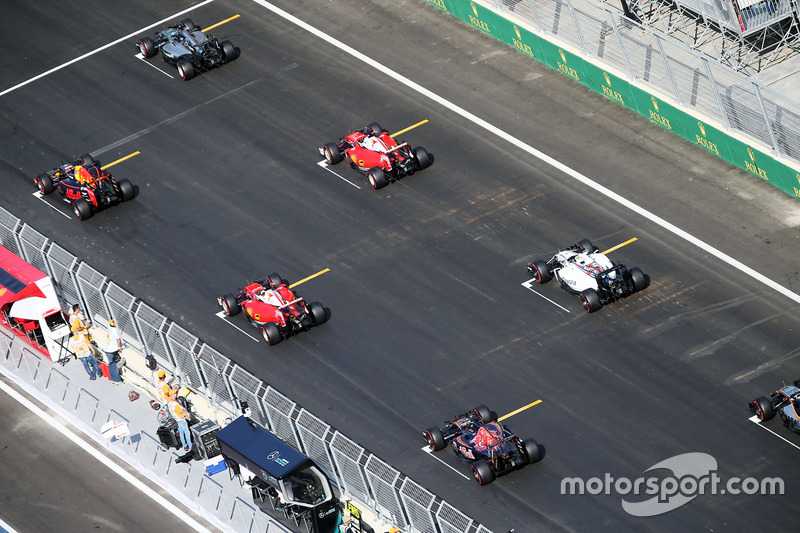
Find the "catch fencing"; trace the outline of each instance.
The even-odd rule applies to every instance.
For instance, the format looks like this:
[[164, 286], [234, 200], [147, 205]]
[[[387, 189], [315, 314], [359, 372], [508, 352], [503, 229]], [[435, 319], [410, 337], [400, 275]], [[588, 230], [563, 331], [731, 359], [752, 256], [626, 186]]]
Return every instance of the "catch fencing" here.
[[[3, 246], [18, 254], [22, 251], [24, 259], [52, 277], [65, 304], [80, 303], [92, 323], [105, 326], [113, 318], [121, 331], [123, 342], [141, 357], [153, 356], [160, 365], [181, 378], [183, 384], [205, 399], [216, 412], [233, 419], [246, 411], [251, 419], [312, 459], [324, 470], [346, 498], [353, 497], [387, 522], [407, 532], [432, 533], [491, 533], [324, 422], [236, 363], [125, 290], [108, 278], [0, 207], [0, 236]], [[198, 480], [173, 466], [171, 459], [157, 456], [158, 444], [152, 436], [143, 432], [134, 445], [129, 438], [123, 438], [120, 446], [136, 455], [141, 454], [140, 462], [146, 467], [166, 474], [178, 486], [190, 485], [197, 498], [214, 483], [209, 477]], [[57, 367], [42, 364], [41, 356], [28, 349], [15, 347], [6, 341], [7, 353], [18, 350], [10, 359], [41, 387], [63, 382]], [[64, 401], [92, 405], [91, 428], [99, 433], [100, 425], [114, 417], [95, 397], [90, 399], [86, 391], [67, 383], [64, 387]], [[240, 531], [272, 531], [268, 523], [246, 513], [253, 508], [236, 498], [227, 502], [229, 515], [249, 524]], [[151, 373], [150, 383], [156, 382]]]

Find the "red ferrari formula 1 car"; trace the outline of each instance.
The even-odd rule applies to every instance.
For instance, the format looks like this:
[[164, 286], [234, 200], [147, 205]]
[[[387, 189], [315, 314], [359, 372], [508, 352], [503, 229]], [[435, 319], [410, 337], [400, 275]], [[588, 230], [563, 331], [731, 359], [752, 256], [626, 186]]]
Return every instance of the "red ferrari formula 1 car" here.
[[407, 142], [399, 143], [394, 139], [378, 123], [373, 122], [362, 130], [351, 132], [337, 143], [330, 142], [319, 148], [320, 155], [324, 156], [328, 164], [334, 165], [346, 159], [352, 168], [366, 176], [374, 189], [379, 189], [405, 176], [411, 175], [432, 165], [433, 157], [421, 146], [412, 149]]
[[446, 421], [443, 427], [430, 427], [423, 434], [431, 451], [442, 450], [449, 443], [459, 460], [471, 466], [474, 478], [481, 485], [490, 484], [497, 476], [501, 476], [529, 464], [542, 460], [541, 450], [534, 438], [522, 440], [507, 428], [496, 420], [496, 415], [483, 404], [473, 410], [457, 416], [453, 421]]
[[117, 180], [109, 173], [102, 170], [100, 165], [88, 153], [75, 160], [64, 164], [52, 170], [37, 176], [33, 181], [42, 193], [47, 196], [57, 188], [63, 199], [71, 205], [76, 216], [82, 221], [88, 219], [98, 210], [132, 199], [136, 193], [130, 181], [126, 179]]
[[216, 299], [227, 316], [233, 316], [244, 310], [248, 321], [262, 332], [263, 337], [269, 345], [275, 345], [285, 338], [327, 321], [326, 309], [318, 302], [307, 303], [290, 290], [286, 282], [274, 273], [240, 289], [239, 295], [226, 294]]

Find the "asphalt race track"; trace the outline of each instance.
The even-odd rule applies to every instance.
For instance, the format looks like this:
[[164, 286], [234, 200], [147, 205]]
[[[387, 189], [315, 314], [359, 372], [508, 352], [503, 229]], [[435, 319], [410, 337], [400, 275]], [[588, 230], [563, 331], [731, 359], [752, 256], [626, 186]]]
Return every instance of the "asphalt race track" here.
[[[210, 32], [235, 44], [242, 57], [185, 83], [157, 57], [146, 62], [136, 57], [137, 30], [191, 7], [189, 1], [17, 3], [3, 10], [3, 43], [18, 52], [4, 56], [0, 89], [0, 204], [73, 253], [407, 475], [493, 531], [788, 531], [796, 528], [800, 441], [776, 420], [765, 424], [786, 441], [750, 422], [747, 401], [800, 377], [798, 303], [577, 180], [251, 0], [213, 1], [187, 15], [204, 28], [237, 14], [242, 16]], [[421, 0], [343, 0], [302, 3], [280, 0], [273, 4], [691, 234], [792, 291], [800, 284], [797, 262], [800, 203], [471, 28]], [[782, 477], [785, 495], [701, 494], [676, 510], [650, 517], [632, 517], [620, 503], [649, 498], [616, 493], [561, 495], [563, 478], [649, 477], [648, 468], [676, 455], [700, 451], [716, 458], [720, 479]], [[520, 436], [536, 438], [547, 453], [543, 461], [480, 488], [448, 449], [436, 455], [456, 471], [422, 451], [422, 430], [484, 402], [502, 416], [538, 400], [542, 401], [504, 421]], [[635, 238], [609, 256], [642, 270], [652, 279], [649, 289], [591, 315], [554, 283], [526, 288], [525, 264], [586, 237], [604, 250]], [[294, 282], [327, 268], [331, 270], [297, 287], [301, 296], [322, 302], [330, 312], [329, 323], [269, 348], [241, 315], [230, 320], [253, 338], [217, 318], [216, 297], [273, 271]], [[433, 167], [377, 191], [344, 164], [331, 168], [346, 182], [319, 165], [318, 147], [374, 120], [393, 133], [427, 119], [426, 123], [399, 136], [435, 155]], [[135, 184], [138, 197], [81, 223], [57, 197], [35, 198], [32, 177], [86, 151], [106, 164], [137, 150], [142, 153], [110, 169]], [[16, 85], [130, 34], [130, 38], [11, 91]]]

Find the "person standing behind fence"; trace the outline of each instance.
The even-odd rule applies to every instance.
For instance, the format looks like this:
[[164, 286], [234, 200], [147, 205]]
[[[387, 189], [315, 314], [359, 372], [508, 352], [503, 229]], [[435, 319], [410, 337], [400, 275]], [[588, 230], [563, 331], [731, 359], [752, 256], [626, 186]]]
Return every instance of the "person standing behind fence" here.
[[122, 340], [118, 329], [115, 324], [115, 322], [112, 318], [109, 322], [108, 335], [104, 351], [106, 355], [109, 367], [109, 377], [111, 382], [118, 385], [122, 384], [123, 380], [120, 376], [117, 365], [121, 358], [120, 351], [122, 348]]
[[96, 358], [95, 357], [92, 349], [85, 337], [76, 331], [73, 335], [69, 342], [69, 346], [75, 354], [81, 361], [91, 380], [95, 380], [102, 373]]
[[170, 395], [170, 401], [168, 405], [168, 410], [174, 419], [177, 420], [180, 439], [185, 451], [191, 451], [191, 437], [188, 424], [190, 417], [190, 413], [177, 402], [177, 392], [173, 391]]

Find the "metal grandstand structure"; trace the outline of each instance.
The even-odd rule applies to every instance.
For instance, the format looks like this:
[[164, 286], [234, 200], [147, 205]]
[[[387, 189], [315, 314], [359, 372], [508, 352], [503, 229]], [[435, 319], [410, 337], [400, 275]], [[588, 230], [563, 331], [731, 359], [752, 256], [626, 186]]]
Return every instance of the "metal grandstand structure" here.
[[798, 0], [626, 0], [620, 0], [625, 14], [630, 18], [644, 25], [657, 29], [674, 38], [694, 50], [702, 52], [739, 71], [751, 75], [800, 52], [800, 30]]

